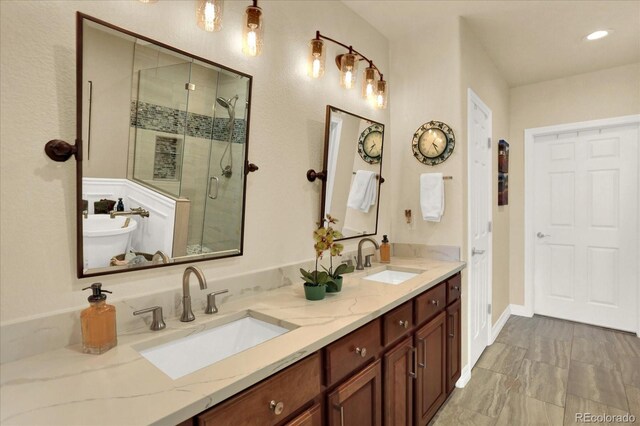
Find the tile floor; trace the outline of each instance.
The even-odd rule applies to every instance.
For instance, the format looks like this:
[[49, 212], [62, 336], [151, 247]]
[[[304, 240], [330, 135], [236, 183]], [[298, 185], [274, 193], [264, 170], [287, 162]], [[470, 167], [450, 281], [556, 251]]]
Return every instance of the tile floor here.
[[576, 425], [576, 413], [620, 415], [629, 413], [635, 416], [635, 424], [640, 425], [640, 339], [632, 334], [541, 316], [530, 318], [511, 316], [494, 343], [485, 350], [473, 370], [471, 379], [465, 388], [455, 390], [431, 422], [434, 426], [455, 425]]

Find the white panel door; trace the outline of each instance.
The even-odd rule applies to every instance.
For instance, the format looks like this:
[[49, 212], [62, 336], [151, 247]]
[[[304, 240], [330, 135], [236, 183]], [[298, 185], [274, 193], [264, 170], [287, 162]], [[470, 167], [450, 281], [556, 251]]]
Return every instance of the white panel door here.
[[543, 136], [534, 138], [534, 226], [535, 238], [534, 263], [534, 309], [536, 313], [623, 330], [635, 331], [637, 326], [638, 258], [638, 126], [625, 126]]
[[469, 261], [468, 269], [469, 273], [469, 312], [470, 368], [474, 365], [488, 344], [491, 326], [489, 313], [491, 276], [491, 238], [490, 225], [492, 204], [491, 155], [490, 141], [491, 131], [491, 111], [474, 95], [470, 94], [468, 111], [469, 139]]

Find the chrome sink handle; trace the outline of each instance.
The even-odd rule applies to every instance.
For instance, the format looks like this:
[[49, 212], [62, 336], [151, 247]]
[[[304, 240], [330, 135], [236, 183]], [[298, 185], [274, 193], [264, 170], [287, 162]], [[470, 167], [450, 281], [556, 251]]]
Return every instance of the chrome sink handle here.
[[149, 329], [156, 331], [166, 328], [166, 325], [163, 318], [163, 311], [161, 306], [155, 306], [135, 311], [133, 313], [135, 316], [150, 312], [154, 313], [153, 314], [153, 319]]
[[207, 295], [207, 306], [205, 310], [205, 314], [213, 314], [218, 312], [218, 307], [217, 309], [216, 303], [215, 296], [221, 294], [227, 293], [229, 289], [223, 289], [225, 290], [215, 291]]

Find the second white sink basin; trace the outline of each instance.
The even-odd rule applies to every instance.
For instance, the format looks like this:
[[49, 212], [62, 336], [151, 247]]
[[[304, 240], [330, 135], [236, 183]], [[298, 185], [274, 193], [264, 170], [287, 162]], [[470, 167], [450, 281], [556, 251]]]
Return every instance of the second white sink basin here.
[[393, 285], [398, 285], [406, 281], [419, 275], [418, 273], [401, 271], [387, 269], [383, 271], [364, 277], [365, 280], [368, 280], [380, 282]]
[[249, 316], [245, 316], [239, 319], [177, 339], [139, 350], [141, 355], [174, 380], [224, 359], [288, 332], [290, 329]]

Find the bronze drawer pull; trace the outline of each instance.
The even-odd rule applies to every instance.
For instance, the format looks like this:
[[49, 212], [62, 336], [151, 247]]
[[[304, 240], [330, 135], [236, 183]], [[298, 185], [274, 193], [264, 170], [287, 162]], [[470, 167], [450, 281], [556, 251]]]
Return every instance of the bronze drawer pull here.
[[367, 351], [365, 347], [361, 348], [357, 347], [355, 348], [355, 352], [361, 356], [363, 358], [365, 358], [367, 353]]
[[433, 299], [433, 301], [432, 299], [430, 303], [433, 305], [438, 306], [439, 306], [439, 300], [437, 299]]
[[418, 359], [417, 361], [418, 356], [417, 352], [417, 348], [413, 347], [411, 348], [413, 360], [413, 371], [409, 372], [409, 376], [414, 379], [417, 379]]
[[402, 328], [406, 329], [409, 327], [409, 323], [408, 320], [401, 320], [398, 322], [399, 326], [404, 327]]
[[423, 338], [418, 338], [418, 342], [423, 344], [424, 349], [423, 354], [423, 361], [422, 363], [418, 363], [418, 366], [421, 368], [426, 368], [426, 340]]
[[275, 400], [271, 400], [273, 401], [270, 401], [269, 407], [276, 415], [280, 415], [284, 410], [284, 403], [282, 402], [277, 402], [277, 404]]

